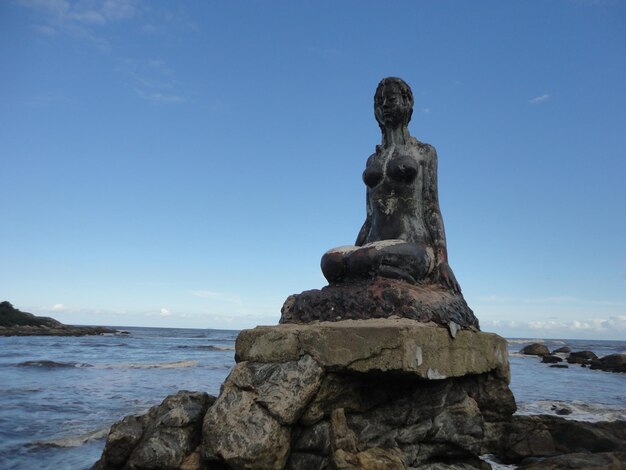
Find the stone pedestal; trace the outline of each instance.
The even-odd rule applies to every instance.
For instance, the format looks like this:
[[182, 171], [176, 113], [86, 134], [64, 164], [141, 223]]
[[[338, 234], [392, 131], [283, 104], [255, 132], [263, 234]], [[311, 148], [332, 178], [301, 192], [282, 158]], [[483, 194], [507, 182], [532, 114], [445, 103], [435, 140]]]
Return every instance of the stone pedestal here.
[[236, 365], [224, 384], [219, 397], [203, 419], [203, 459], [207, 462], [221, 462], [235, 469], [380, 469], [400, 469], [430, 465], [456, 465], [460, 468], [482, 468], [478, 456], [498, 438], [498, 430], [508, 422], [515, 409], [514, 399], [508, 387], [509, 373], [506, 344], [500, 336], [463, 329], [452, 339], [448, 328], [402, 319], [398, 320], [358, 320], [302, 325], [282, 325], [242, 331], [237, 340]]
[[401, 280], [378, 277], [372, 279], [354, 280], [348, 283], [333, 284], [320, 289], [309, 290], [288, 297], [281, 310], [280, 324], [291, 323], [305, 324], [317, 321], [328, 321], [355, 320], [381, 318], [405, 318], [425, 323], [433, 322], [443, 326], [454, 325], [461, 328], [479, 329], [479, 322], [465, 300], [462, 294], [432, 283], [412, 284]]

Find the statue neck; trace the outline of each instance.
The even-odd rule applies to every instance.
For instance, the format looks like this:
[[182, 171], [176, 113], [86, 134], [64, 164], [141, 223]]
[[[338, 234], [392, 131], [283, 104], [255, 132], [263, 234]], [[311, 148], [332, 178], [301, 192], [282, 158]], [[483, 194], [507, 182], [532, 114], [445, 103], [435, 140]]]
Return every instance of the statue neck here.
[[392, 145], [405, 145], [409, 143], [410, 135], [407, 126], [401, 126], [396, 128], [384, 127], [382, 133], [382, 147], [389, 147]]

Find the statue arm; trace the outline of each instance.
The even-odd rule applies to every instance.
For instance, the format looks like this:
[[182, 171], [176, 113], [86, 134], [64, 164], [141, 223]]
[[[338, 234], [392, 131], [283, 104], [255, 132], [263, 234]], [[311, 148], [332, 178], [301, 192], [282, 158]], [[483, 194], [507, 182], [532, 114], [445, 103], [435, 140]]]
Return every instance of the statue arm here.
[[425, 169], [425, 177], [424, 194], [426, 209], [426, 224], [430, 233], [433, 243], [435, 252], [435, 268], [434, 273], [437, 279], [440, 283], [456, 292], [460, 293], [461, 289], [448, 263], [448, 257], [444, 226], [438, 199], [438, 186], [437, 175], [438, 159], [436, 151], [433, 146], [428, 146], [429, 159]]
[[361, 229], [360, 230], [355, 243], [356, 246], [362, 246], [364, 245], [370, 230], [371, 224], [371, 213], [370, 200], [369, 187], [366, 192], [366, 219]]

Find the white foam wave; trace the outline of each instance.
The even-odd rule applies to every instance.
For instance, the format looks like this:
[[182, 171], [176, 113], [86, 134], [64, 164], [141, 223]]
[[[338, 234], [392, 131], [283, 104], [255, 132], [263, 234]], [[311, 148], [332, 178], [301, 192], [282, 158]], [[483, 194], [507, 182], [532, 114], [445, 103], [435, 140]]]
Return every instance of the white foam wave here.
[[108, 434], [110, 428], [105, 428], [76, 436], [70, 436], [56, 439], [37, 441], [31, 444], [31, 446], [44, 447], [69, 448], [78, 447], [94, 440], [104, 439]]
[[[518, 403], [518, 407], [517, 414], [524, 415], [528, 415], [545, 414], [559, 416], [568, 419], [590, 422], [605, 421], [614, 421], [621, 420], [626, 421], [626, 406], [587, 403], [580, 401], [572, 401], [542, 400], [528, 403]], [[570, 414], [561, 414], [562, 410], [567, 410], [571, 412]]]
[[544, 343], [548, 340], [542, 339], [506, 339], [507, 343], [512, 344], [516, 344], [535, 343]]
[[493, 470], [513, 470], [519, 468], [515, 465], [509, 465], [503, 464], [497, 461], [495, 456], [491, 454], [485, 454], [480, 456], [480, 459], [489, 464]]
[[104, 366], [104, 368], [111, 369], [125, 368], [134, 369], [154, 369], [152, 368], [166, 369], [183, 368], [196, 367], [199, 361], [191, 360], [184, 360], [180, 361], [157, 363], [127, 363]]

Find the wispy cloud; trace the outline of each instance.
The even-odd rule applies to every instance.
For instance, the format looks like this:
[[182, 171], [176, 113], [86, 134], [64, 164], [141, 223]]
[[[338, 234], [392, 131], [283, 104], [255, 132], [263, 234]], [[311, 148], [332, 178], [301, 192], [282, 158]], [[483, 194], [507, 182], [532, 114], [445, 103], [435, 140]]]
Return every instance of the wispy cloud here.
[[40, 19], [46, 23], [47, 29], [40, 32], [48, 33], [52, 30], [58, 31], [69, 28], [70, 33], [72, 30], [72, 26], [79, 25], [89, 26], [94, 25], [102, 25], [134, 17], [138, 11], [138, 0], [107, 0], [85, 1], [53, 0], [19, 0], [18, 3], [40, 15]]
[[62, 312], [66, 310], [67, 310], [65, 306], [63, 304], [59, 303], [55, 304], [50, 308], [51, 311], [56, 312]]
[[528, 102], [531, 104], [537, 104], [539, 103], [550, 99], [550, 95], [548, 94], [545, 94], [531, 98]]
[[146, 60], [132, 59], [128, 58], [121, 61], [118, 70], [122, 73], [126, 75], [130, 85], [139, 97], [147, 101], [160, 104], [179, 104], [189, 101], [177, 91], [178, 85], [174, 72], [164, 60], [156, 58]]
[[111, 49], [109, 42], [101, 28], [107, 25], [129, 20], [139, 14], [138, 0], [104, 0], [82, 1], [56, 0], [17, 0], [19, 4], [33, 12], [33, 28], [37, 33], [47, 36], [53, 36], [59, 34], [66, 34], [80, 39], [93, 45], [104, 53], [109, 53]]

